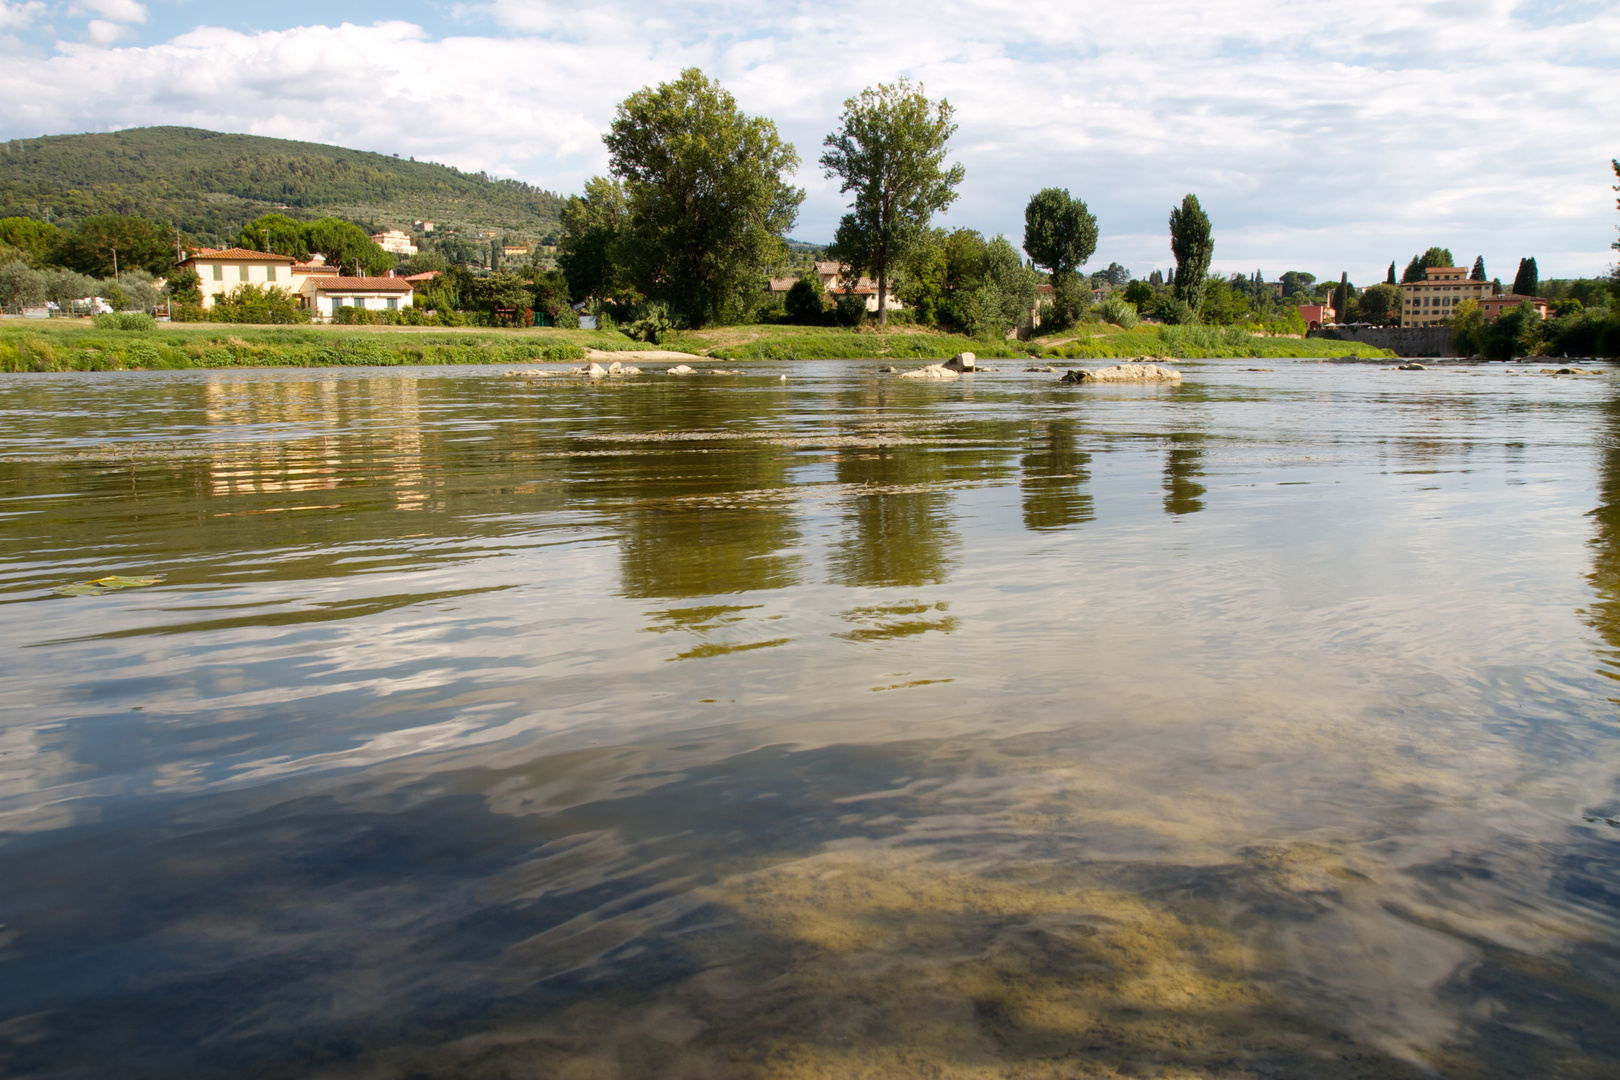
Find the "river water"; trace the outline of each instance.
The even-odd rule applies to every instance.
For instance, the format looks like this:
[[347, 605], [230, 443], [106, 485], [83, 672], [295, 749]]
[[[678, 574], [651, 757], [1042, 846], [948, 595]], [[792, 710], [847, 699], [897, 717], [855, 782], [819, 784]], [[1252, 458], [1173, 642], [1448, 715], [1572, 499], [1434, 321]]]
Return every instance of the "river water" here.
[[[757, 365], [741, 376], [514, 379], [484, 368], [6, 376], [0, 390], [0, 1073], [9, 1077], [1595, 1077], [1620, 1075], [1620, 827], [1620, 553], [1620, 382], [1498, 366], [1427, 370], [1280, 360], [1189, 362], [1183, 388], [1067, 387], [1017, 367], [927, 386], [879, 375], [875, 361]], [[91, 596], [55, 590], [110, 574], [161, 581]]]

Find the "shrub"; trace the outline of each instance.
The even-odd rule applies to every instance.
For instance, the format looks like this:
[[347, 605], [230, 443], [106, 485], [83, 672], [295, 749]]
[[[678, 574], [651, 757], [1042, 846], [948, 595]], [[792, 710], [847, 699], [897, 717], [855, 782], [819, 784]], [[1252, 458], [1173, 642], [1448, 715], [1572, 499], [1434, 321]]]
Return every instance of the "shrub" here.
[[819, 284], [807, 278], [801, 278], [789, 288], [784, 301], [784, 307], [787, 318], [790, 322], [803, 325], [817, 325], [824, 321], [825, 311], [824, 293]]
[[1137, 309], [1134, 305], [1117, 296], [1110, 296], [1097, 305], [1096, 312], [1102, 321], [1113, 324], [1129, 330], [1138, 324]]
[[155, 329], [156, 321], [152, 315], [142, 312], [116, 312], [118, 313], [96, 315], [92, 323], [99, 329], [134, 331], [143, 331]]
[[853, 294], [845, 294], [837, 296], [835, 310], [837, 324], [848, 327], [858, 326], [865, 322], [868, 314], [865, 297]]
[[658, 344], [660, 337], [674, 328], [667, 306], [660, 302], [651, 302], [639, 306], [639, 316], [624, 331], [630, 338], [652, 344]]
[[309, 321], [309, 313], [301, 308], [295, 295], [277, 286], [262, 287], [251, 284], [242, 284], [227, 295], [218, 298], [205, 316], [211, 321], [227, 323], [266, 324], [291, 324]]

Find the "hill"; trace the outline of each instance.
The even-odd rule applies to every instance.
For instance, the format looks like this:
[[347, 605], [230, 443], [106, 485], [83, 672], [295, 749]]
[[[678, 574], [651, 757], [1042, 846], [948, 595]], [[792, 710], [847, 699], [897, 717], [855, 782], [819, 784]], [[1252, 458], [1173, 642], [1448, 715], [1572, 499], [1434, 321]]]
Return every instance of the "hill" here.
[[107, 133], [51, 136], [0, 143], [0, 215], [44, 219], [69, 227], [80, 218], [106, 213], [130, 214], [173, 223], [205, 244], [227, 244], [242, 224], [274, 209], [302, 220], [336, 215], [383, 228], [410, 228], [414, 219], [434, 220], [441, 233], [477, 234], [486, 231], [536, 240], [556, 230], [563, 198], [525, 183], [466, 173], [449, 166], [313, 143], [180, 127], [150, 127]]

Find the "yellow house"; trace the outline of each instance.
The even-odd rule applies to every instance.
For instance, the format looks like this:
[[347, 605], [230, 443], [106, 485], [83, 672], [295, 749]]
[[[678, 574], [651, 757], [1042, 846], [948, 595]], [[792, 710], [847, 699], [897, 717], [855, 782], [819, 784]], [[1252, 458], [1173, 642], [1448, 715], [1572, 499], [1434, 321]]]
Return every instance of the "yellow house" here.
[[219, 297], [227, 295], [242, 284], [252, 284], [262, 288], [279, 287], [291, 293], [298, 293], [301, 284], [295, 280], [292, 269], [297, 260], [292, 257], [237, 248], [223, 249], [204, 249], [194, 252], [179, 265], [193, 269], [201, 279], [202, 305], [205, 309], [213, 306]]
[[1468, 270], [1460, 267], [1428, 267], [1425, 282], [1402, 284], [1402, 326], [1431, 326], [1443, 324], [1451, 315], [1456, 306], [1466, 299], [1480, 300], [1491, 296], [1491, 282], [1468, 280]]

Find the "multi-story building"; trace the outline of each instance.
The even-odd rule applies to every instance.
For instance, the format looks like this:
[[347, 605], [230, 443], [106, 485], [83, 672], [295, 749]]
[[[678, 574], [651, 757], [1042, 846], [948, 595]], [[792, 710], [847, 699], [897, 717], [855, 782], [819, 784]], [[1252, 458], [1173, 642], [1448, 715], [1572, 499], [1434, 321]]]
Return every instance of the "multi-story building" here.
[[371, 239], [385, 251], [398, 255], [413, 256], [418, 253], [418, 248], [411, 236], [397, 229], [392, 229], [381, 233], [372, 235]]
[[1504, 295], [1485, 298], [1478, 301], [1479, 309], [1487, 322], [1492, 321], [1507, 310], [1517, 307], [1528, 302], [1541, 318], [1547, 318], [1550, 310], [1549, 301], [1543, 298], [1510, 293]]
[[300, 287], [292, 269], [297, 262], [293, 257], [237, 248], [225, 249], [211, 249], [203, 248], [192, 253], [179, 265], [195, 270], [200, 277], [203, 308], [212, 308], [220, 296], [226, 296], [245, 283], [267, 288], [277, 287], [296, 293]]
[[1403, 298], [1401, 315], [1403, 326], [1431, 326], [1443, 324], [1451, 315], [1456, 307], [1466, 299], [1481, 300], [1491, 296], [1491, 282], [1468, 280], [1468, 269], [1460, 267], [1428, 267], [1425, 281], [1400, 285]]

